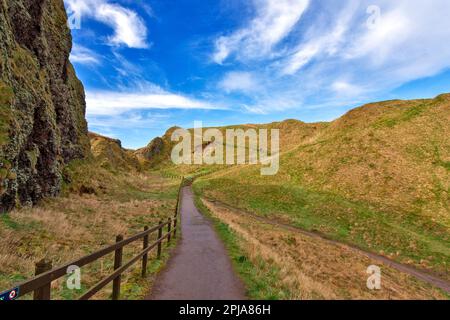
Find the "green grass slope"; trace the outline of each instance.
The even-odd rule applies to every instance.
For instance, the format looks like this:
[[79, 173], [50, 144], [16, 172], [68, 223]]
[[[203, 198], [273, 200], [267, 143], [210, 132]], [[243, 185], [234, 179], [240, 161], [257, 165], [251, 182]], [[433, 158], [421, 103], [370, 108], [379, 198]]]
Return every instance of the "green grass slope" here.
[[[370, 104], [353, 110], [334, 122], [317, 125], [315, 129], [304, 135], [298, 134], [299, 127], [314, 126], [286, 121], [281, 129], [281, 153], [280, 170], [277, 176], [261, 176], [259, 166], [237, 166], [222, 170], [198, 180], [194, 185], [197, 193], [258, 214], [283, 221], [310, 230], [316, 230], [336, 239], [355, 244], [363, 248], [383, 254], [391, 258], [439, 273], [449, 280], [450, 249], [450, 95], [446, 94], [430, 100], [392, 101]], [[275, 127], [281, 124], [271, 124]]]

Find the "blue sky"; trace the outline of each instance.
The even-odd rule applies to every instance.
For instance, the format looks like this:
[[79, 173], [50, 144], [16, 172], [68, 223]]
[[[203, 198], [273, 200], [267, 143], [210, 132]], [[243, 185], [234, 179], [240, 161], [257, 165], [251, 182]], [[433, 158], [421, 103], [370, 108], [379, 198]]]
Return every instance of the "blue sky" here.
[[86, 89], [88, 122], [91, 131], [121, 139], [126, 148], [144, 147], [152, 138], [163, 134], [171, 126], [192, 127], [194, 120], [203, 121], [205, 126], [270, 122], [293, 118], [308, 122], [333, 120], [352, 108], [367, 102], [400, 98], [406, 99], [431, 97], [450, 90], [450, 18], [450, 0], [341, 0], [65, 0], [71, 24], [74, 43], [71, 59]]

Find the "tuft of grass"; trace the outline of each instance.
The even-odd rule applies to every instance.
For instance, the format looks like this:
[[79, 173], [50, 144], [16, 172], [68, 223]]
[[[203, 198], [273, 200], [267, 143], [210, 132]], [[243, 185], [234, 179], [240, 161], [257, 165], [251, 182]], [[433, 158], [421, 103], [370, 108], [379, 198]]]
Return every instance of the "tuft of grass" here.
[[421, 115], [426, 111], [428, 106], [430, 106], [430, 103], [423, 103], [408, 107], [407, 110], [399, 114], [396, 114], [391, 117], [383, 118], [374, 123], [372, 127], [379, 129], [384, 127], [388, 128], [392, 128], [404, 122], [408, 122]]
[[0, 223], [2, 223], [5, 227], [10, 229], [13, 230], [18, 230], [20, 226], [19, 225], [19, 224], [15, 221], [7, 214], [1, 214], [0, 217]]
[[450, 171], [450, 161], [439, 161], [439, 164], [447, 170]]

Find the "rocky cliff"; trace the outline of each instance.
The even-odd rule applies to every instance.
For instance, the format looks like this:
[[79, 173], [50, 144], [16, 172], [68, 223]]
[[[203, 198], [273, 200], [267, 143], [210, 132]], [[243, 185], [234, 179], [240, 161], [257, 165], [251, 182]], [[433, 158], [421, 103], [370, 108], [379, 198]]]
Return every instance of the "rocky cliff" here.
[[67, 17], [62, 0], [0, 0], [0, 201], [0, 211], [6, 211], [19, 204], [26, 205], [34, 204], [43, 197], [57, 195], [60, 191], [63, 167], [71, 160], [84, 157], [89, 151], [89, 142], [85, 117], [85, 105], [84, 88], [76, 76], [69, 59], [72, 42], [70, 31], [67, 26]]

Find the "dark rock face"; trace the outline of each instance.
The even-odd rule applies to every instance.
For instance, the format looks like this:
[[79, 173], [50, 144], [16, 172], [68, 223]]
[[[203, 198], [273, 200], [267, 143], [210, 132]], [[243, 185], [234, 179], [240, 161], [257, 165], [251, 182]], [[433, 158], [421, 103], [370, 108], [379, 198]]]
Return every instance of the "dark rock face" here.
[[72, 42], [70, 31], [67, 26], [67, 17], [62, 0], [0, 0], [0, 201], [0, 212], [9, 210], [17, 205], [33, 205], [45, 196], [56, 196], [59, 192], [62, 179], [62, 168], [71, 160], [84, 157], [89, 153], [89, 140], [87, 136], [87, 124], [85, 118], [85, 103], [84, 88], [76, 76], [69, 59]]
[[134, 152], [134, 155], [139, 159], [141, 163], [146, 163], [153, 167], [157, 166], [162, 163], [170, 160], [171, 156], [171, 152], [176, 143], [171, 140], [172, 135], [174, 131], [181, 128], [177, 127], [173, 127], [168, 129], [164, 135], [164, 136], [153, 139], [146, 147], [139, 149]]

